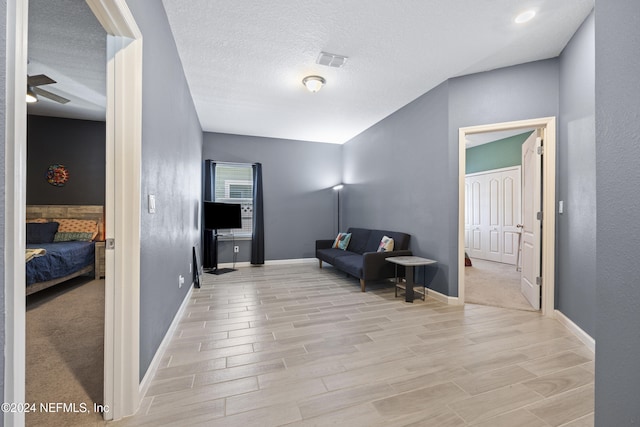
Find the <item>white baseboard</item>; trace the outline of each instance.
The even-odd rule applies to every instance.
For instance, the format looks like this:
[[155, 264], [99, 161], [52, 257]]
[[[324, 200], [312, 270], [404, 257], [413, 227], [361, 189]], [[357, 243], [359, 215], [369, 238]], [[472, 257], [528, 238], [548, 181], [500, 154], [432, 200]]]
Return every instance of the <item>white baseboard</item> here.
[[427, 295], [427, 296], [431, 297], [440, 302], [444, 303], [448, 305], [461, 305], [460, 301], [458, 297], [454, 297], [448, 296], [434, 290], [428, 288], [426, 289]]
[[139, 386], [140, 397], [143, 398], [146, 394], [149, 388], [151, 381], [155, 375], [161, 360], [177, 328], [178, 324], [186, 309], [194, 288], [194, 284], [192, 283], [188, 291], [172, 321], [147, 370]]
[[555, 310], [554, 315], [555, 319], [564, 326], [568, 329], [582, 342], [593, 352], [595, 353], [595, 340], [570, 319], [561, 312], [559, 310]]
[[318, 259], [316, 258], [300, 258], [298, 259], [293, 259], [273, 260], [265, 261], [266, 266], [267, 265], [280, 265], [293, 264], [297, 264], [316, 263], [317, 265]]
[[[318, 262], [317, 258], [301, 258], [297, 259], [293, 259], [271, 260], [266, 260], [264, 265], [284, 265], [297, 264], [316, 263]], [[249, 267], [253, 265], [249, 262], [239, 262], [235, 263], [223, 263], [219, 264], [219, 268], [234, 268]]]

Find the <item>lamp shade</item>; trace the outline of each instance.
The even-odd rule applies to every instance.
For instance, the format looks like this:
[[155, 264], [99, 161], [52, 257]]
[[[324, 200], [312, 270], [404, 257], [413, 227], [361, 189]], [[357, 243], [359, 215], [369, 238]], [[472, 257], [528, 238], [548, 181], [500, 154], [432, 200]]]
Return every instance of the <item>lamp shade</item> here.
[[303, 79], [302, 82], [309, 91], [314, 93], [319, 91], [326, 82], [324, 78], [320, 76], [312, 75], [313, 76], [308, 76]]

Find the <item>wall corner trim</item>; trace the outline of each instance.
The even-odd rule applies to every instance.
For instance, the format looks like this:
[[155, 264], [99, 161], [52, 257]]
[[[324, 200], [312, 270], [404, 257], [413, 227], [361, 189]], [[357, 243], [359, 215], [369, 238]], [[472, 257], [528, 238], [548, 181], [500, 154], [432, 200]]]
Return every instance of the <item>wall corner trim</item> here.
[[560, 311], [556, 309], [554, 313], [554, 318], [571, 332], [582, 342], [589, 348], [589, 350], [595, 353], [595, 347], [596, 343], [594, 339], [570, 319]]
[[151, 383], [157, 371], [163, 356], [167, 349], [171, 340], [177, 329], [179, 323], [185, 312], [193, 292], [194, 288], [192, 283], [190, 288], [184, 298], [171, 323], [151, 362], [140, 384], [139, 391], [141, 397], [144, 397], [148, 391]]

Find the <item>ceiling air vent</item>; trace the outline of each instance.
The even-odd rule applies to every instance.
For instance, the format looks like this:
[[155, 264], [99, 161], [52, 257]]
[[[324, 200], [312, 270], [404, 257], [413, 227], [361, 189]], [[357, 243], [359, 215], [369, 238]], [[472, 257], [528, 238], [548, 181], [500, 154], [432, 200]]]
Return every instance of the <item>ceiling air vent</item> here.
[[321, 52], [318, 57], [316, 61], [317, 64], [323, 65], [331, 67], [338, 68], [342, 67], [346, 62], [348, 58], [344, 56], [329, 53], [325, 52]]

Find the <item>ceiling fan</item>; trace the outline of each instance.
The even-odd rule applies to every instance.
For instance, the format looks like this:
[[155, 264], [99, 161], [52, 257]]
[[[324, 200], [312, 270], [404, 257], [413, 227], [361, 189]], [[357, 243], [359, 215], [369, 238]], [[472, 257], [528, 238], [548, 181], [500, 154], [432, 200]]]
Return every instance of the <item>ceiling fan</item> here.
[[40, 86], [57, 83], [56, 81], [43, 74], [38, 74], [40, 75], [27, 76], [27, 92], [26, 96], [27, 102], [33, 103], [38, 101], [37, 95], [41, 96], [62, 104], [67, 104], [70, 100], [61, 96], [40, 88]]

